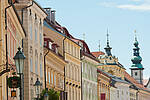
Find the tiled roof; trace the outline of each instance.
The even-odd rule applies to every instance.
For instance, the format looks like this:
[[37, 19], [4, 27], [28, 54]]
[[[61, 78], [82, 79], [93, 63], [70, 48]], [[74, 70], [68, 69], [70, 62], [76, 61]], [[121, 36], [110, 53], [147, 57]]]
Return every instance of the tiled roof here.
[[143, 84], [144, 86], [147, 85], [147, 84], [149, 80], [147, 79], [143, 79]]
[[126, 72], [125, 73], [125, 78], [133, 84], [139, 89], [146, 90], [144, 91], [149, 91], [150, 92], [147, 87], [146, 89], [144, 86], [145, 85], [143, 85], [139, 83], [132, 77]]
[[90, 52], [97, 58], [101, 55], [105, 55], [105, 53], [101, 51], [97, 51], [99, 52]]

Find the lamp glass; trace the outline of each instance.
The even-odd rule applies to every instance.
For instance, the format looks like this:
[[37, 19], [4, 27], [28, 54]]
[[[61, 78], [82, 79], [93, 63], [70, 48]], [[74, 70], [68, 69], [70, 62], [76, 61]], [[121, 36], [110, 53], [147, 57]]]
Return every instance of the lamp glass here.
[[44, 96], [44, 100], [49, 100], [49, 96], [47, 92], [46, 92]]

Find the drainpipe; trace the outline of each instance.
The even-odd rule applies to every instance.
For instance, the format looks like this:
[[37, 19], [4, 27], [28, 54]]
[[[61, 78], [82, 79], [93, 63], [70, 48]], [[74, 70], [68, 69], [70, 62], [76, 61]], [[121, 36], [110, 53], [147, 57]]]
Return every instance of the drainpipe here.
[[[7, 41], [7, 9], [11, 7], [13, 4], [12, 2], [10, 5], [5, 8], [5, 26], [6, 36], [5, 34], [6, 42], [6, 71], [8, 68], [8, 54]], [[8, 74], [6, 77], [6, 88], [7, 96], [7, 100], [8, 100], [8, 80], [7, 82], [8, 78]], [[9, 0], [7, 1], [10, 2]]]
[[46, 56], [48, 55], [49, 51], [49, 49], [44, 56], [44, 70], [45, 82], [45, 90], [47, 88], [46, 85]]
[[81, 57], [80, 55], [81, 65], [81, 100], [83, 100], [83, 90], [82, 85], [83, 87], [82, 76], [82, 69], [83, 65], [82, 67], [82, 61], [86, 58], [84, 57], [83, 56], [82, 52], [84, 51], [80, 50], [80, 53]]
[[[65, 78], [66, 80], [65, 76], [66, 78], [65, 70], [65, 66], [64, 68], [64, 93], [65, 97], [64, 95], [64, 100], [67, 100], [66, 91], [65, 93], [66, 89], [65, 83], [66, 84]], [[65, 61], [65, 46], [64, 42], [66, 38], [66, 35], [65, 38], [63, 40], [63, 55]]]
[[23, 13], [24, 9], [26, 9], [32, 6], [33, 6], [33, 0], [32, 0], [32, 4], [21, 9], [22, 22], [23, 25]]

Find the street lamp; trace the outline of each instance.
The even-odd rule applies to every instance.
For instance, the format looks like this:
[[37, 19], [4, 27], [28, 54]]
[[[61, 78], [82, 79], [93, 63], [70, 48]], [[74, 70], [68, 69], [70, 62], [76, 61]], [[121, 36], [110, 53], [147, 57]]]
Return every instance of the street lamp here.
[[46, 93], [44, 95], [44, 100], [49, 100], [48, 89], [47, 87], [46, 89]]
[[20, 76], [20, 100], [22, 100], [22, 81], [21, 81], [23, 73], [24, 65], [24, 61], [25, 57], [22, 51], [21, 52], [21, 48], [19, 47], [17, 52], [13, 59], [15, 60], [15, 63], [17, 72]]
[[42, 85], [38, 78], [37, 79], [34, 85], [36, 88], [37, 100], [39, 100], [40, 88], [41, 84]]

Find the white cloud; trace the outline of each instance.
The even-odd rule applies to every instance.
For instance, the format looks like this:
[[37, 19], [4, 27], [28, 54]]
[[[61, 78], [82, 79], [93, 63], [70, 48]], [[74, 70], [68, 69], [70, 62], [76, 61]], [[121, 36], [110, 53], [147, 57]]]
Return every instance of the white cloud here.
[[[99, 5], [106, 7], [111, 7], [123, 9], [131, 10], [144, 11], [150, 11], [150, 0], [143, 0], [144, 2], [137, 5], [138, 4], [119, 4], [112, 2], [104, 2]], [[131, 0], [133, 1], [137, 1], [135, 2], [140, 1], [142, 0], [140, 0]]]
[[116, 6], [116, 4], [112, 2], [104, 2], [100, 3], [101, 6], [108, 7], [112, 7]]
[[146, 11], [150, 11], [150, 5], [142, 4], [140, 5], [118, 5], [115, 7], [123, 9], [133, 10]]

